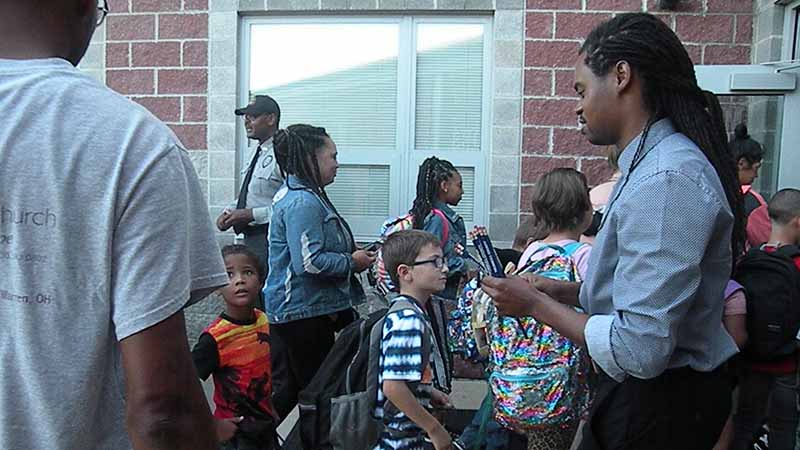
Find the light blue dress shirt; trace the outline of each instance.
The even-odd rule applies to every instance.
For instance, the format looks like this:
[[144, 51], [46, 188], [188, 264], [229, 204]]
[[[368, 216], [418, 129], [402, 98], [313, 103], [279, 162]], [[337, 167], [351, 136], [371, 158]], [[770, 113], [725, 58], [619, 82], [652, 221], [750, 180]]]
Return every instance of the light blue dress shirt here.
[[684, 135], [677, 132], [669, 120], [663, 118], [651, 127], [636, 170], [629, 172], [641, 135], [625, 148], [619, 162], [622, 174], [611, 195], [603, 226], [595, 242], [589, 264], [589, 270], [580, 292], [580, 303], [591, 316], [583, 331], [590, 356], [605, 373], [618, 382], [628, 375], [643, 379], [654, 378], [667, 369], [687, 366], [698, 371], [712, 371], [737, 352], [737, 347], [722, 325], [723, 293], [732, 267], [731, 246], [733, 216], [720, 181], [713, 167], [698, 147]]

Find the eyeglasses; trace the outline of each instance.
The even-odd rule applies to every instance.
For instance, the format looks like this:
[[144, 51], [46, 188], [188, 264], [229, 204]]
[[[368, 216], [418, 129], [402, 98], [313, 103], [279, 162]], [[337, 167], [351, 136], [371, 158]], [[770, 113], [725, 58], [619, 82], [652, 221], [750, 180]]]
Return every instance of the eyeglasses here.
[[97, 7], [99, 11], [96, 22], [96, 26], [100, 26], [103, 22], [109, 12], [109, 8], [107, 0], [98, 0], [98, 5]]
[[428, 260], [419, 261], [415, 261], [411, 266], [416, 266], [426, 264], [433, 264], [436, 269], [441, 269], [447, 266], [446, 259], [442, 256], [438, 256]]

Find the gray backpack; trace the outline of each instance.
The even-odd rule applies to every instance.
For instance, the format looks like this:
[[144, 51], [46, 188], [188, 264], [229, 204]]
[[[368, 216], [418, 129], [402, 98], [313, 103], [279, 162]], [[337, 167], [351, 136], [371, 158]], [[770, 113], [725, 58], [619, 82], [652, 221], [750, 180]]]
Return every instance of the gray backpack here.
[[[369, 327], [369, 321], [363, 321], [360, 325], [359, 347], [346, 370], [343, 393], [330, 398], [330, 442], [333, 450], [372, 450], [377, 443], [384, 425], [380, 419], [375, 418], [378, 388], [378, 376], [384, 320], [389, 314], [405, 309], [420, 310], [415, 303], [403, 297], [394, 299], [389, 310], [373, 326]], [[433, 362], [437, 380], [441, 380], [445, 375], [445, 366], [437, 345], [432, 345], [432, 332], [430, 325], [426, 323], [423, 338], [423, 354], [429, 354]], [[388, 411], [392, 406], [387, 399], [383, 410]]]

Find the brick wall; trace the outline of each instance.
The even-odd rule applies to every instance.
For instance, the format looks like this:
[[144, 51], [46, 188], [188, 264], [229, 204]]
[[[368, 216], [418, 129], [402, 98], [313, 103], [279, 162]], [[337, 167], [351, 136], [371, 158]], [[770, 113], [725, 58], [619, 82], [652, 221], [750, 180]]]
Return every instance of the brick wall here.
[[581, 41], [595, 24], [612, 17], [614, 13], [645, 10], [658, 15], [673, 29], [684, 42], [695, 64], [750, 64], [753, 29], [753, 2], [749, 0], [681, 0], [677, 11], [659, 11], [656, 0], [527, 0], [525, 19], [525, 59], [520, 209], [529, 212], [532, 185], [541, 175], [556, 167], [574, 167], [586, 173], [591, 184], [602, 182], [611, 174], [603, 157], [605, 149], [591, 145], [580, 135], [574, 110], [577, 99], [573, 90], [574, 65]]
[[143, 105], [171, 127], [189, 150], [207, 150], [208, 26], [208, 0], [109, 0], [110, 12], [106, 24], [106, 52], [105, 56], [106, 82], [109, 87]]

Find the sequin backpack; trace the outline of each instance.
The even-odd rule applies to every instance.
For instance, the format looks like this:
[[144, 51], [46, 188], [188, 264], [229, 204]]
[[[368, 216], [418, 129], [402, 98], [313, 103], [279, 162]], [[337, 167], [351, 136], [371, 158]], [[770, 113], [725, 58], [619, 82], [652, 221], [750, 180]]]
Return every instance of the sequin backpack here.
[[[520, 432], [532, 431], [543, 427], [562, 426], [578, 421], [588, 410], [589, 398], [588, 379], [588, 363], [580, 347], [548, 326], [530, 317], [518, 318], [499, 316], [491, 302], [488, 306], [487, 315], [491, 370], [489, 380], [495, 406], [495, 420], [504, 427]], [[521, 270], [525, 273], [532, 273], [553, 279], [567, 281], [581, 281], [572, 255], [585, 244], [575, 242], [564, 246], [544, 245], [531, 255], [532, 260], [539, 252], [550, 249], [553, 254], [532, 262]]]
[[486, 343], [486, 324], [475, 316], [480, 313], [480, 305], [478, 301], [484, 294], [478, 286], [478, 278], [474, 278], [467, 282], [458, 298], [456, 307], [451, 311], [448, 322], [448, 343], [452, 354], [456, 354], [468, 361], [475, 363], [486, 362], [488, 355], [488, 347]]

